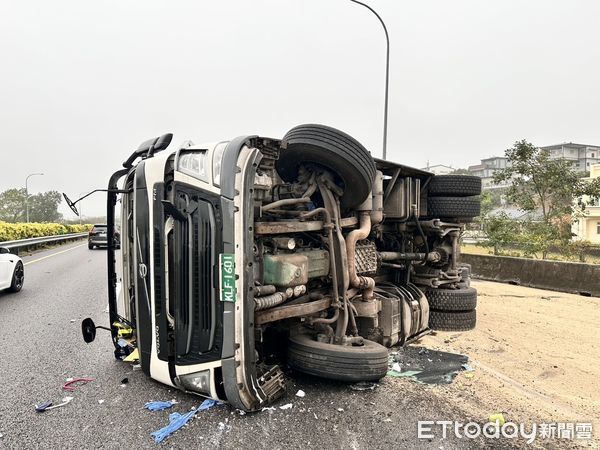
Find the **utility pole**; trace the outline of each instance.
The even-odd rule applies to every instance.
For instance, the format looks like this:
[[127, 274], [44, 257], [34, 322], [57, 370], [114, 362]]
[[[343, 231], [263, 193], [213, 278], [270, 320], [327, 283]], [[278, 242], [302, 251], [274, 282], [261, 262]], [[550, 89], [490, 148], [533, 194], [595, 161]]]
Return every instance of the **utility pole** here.
[[388, 98], [389, 76], [389, 37], [386, 25], [382, 19], [379, 15], [373, 8], [368, 5], [357, 0], [349, 0], [355, 3], [359, 4], [365, 7], [373, 13], [377, 18], [381, 24], [385, 33], [386, 43], [386, 64], [385, 87], [384, 114], [383, 137], [383, 146], [382, 159], [386, 161], [387, 153], [387, 129], [388, 107]]
[[26, 178], [25, 186], [26, 192], [26, 222], [29, 223], [29, 205], [28, 200], [29, 196], [28, 191], [28, 179], [33, 176], [39, 175], [40, 176], [45, 175], [42, 173], [31, 173], [33, 174], [29, 174]]

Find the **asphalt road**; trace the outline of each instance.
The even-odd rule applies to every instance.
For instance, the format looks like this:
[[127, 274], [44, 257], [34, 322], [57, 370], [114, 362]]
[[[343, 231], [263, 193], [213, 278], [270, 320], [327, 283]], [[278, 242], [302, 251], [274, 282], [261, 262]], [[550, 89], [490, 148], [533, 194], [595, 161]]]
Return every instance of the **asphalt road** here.
[[[343, 384], [290, 374], [287, 395], [276, 403], [275, 410], [243, 415], [226, 405], [198, 413], [195, 420], [160, 445], [155, 444], [149, 433], [167, 425], [170, 411], [186, 412], [200, 403], [201, 399], [172, 390], [149, 379], [130, 365], [115, 361], [108, 333], [99, 330], [95, 343], [85, 344], [80, 336], [80, 321], [91, 316], [98, 324], [107, 325], [105, 276], [106, 254], [104, 250], [88, 250], [85, 244], [78, 242], [25, 257], [26, 278], [24, 288], [19, 294], [0, 293], [0, 435], [0, 448], [200, 448], [213, 447], [236, 448], [453, 448], [503, 446], [516, 443], [462, 439], [417, 440], [417, 420], [438, 420], [481, 421], [481, 417], [467, 417], [458, 403], [435, 394], [437, 387], [421, 385], [404, 379], [386, 378], [372, 391], [356, 392]], [[68, 394], [75, 398], [68, 406], [37, 414], [33, 405], [49, 400], [57, 402]], [[174, 399], [181, 402], [169, 411], [150, 412], [142, 408], [146, 401]], [[95, 381], [80, 387], [72, 395], [60, 389], [68, 377], [91, 377]], [[306, 392], [304, 399], [294, 396], [299, 388]], [[293, 403], [292, 409], [282, 410], [278, 406]], [[130, 381], [122, 387], [121, 380], [126, 376]]]

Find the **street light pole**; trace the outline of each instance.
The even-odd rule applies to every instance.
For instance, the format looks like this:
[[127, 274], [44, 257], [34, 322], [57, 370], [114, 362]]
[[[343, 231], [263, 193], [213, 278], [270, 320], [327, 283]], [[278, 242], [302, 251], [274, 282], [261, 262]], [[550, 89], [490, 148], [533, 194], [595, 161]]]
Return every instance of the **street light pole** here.
[[45, 174], [41, 173], [31, 173], [33, 174], [29, 174], [26, 178], [25, 186], [26, 190], [26, 222], [29, 223], [29, 210], [28, 197], [29, 199], [28, 190], [28, 179], [33, 176], [37, 175], [41, 176]]
[[389, 75], [389, 37], [387, 29], [385, 23], [379, 15], [373, 8], [368, 5], [357, 0], [349, 0], [355, 3], [359, 4], [365, 7], [371, 11], [377, 18], [381, 24], [385, 33], [386, 41], [386, 65], [385, 88], [384, 113], [383, 148], [382, 160], [386, 160], [387, 152], [387, 127], [388, 105], [388, 97]]
[[[82, 223], [83, 211], [82, 209], [83, 203], [80, 199], [79, 205], [79, 220], [80, 226]], [[87, 193], [85, 192], [81, 193], [79, 193], [79, 197], [81, 198], [82, 197]]]

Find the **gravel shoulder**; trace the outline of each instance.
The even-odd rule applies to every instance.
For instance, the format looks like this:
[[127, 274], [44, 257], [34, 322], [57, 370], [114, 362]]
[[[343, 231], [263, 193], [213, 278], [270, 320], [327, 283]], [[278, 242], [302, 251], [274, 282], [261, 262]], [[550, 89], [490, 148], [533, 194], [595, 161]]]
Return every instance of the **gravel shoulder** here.
[[[439, 332], [421, 339], [420, 344], [433, 349], [457, 352], [468, 355], [476, 369], [472, 376], [465, 372], [460, 373], [453, 384], [440, 394], [462, 405], [466, 411], [495, 413], [503, 412], [506, 420], [528, 423], [579, 422], [592, 422], [596, 428], [600, 425], [600, 347], [597, 334], [600, 321], [600, 299], [491, 282], [473, 281], [472, 285], [479, 291], [477, 325], [475, 330], [464, 333]], [[594, 442], [586, 441], [586, 445], [600, 446], [597, 428]]]

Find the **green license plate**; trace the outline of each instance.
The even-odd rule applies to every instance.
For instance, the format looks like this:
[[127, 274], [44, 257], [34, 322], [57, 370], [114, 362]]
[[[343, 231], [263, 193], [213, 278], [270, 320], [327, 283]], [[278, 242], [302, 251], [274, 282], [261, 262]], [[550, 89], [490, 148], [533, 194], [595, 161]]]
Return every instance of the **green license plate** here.
[[235, 276], [235, 259], [234, 254], [224, 254], [220, 254], [220, 300], [222, 301], [235, 302], [236, 297]]

